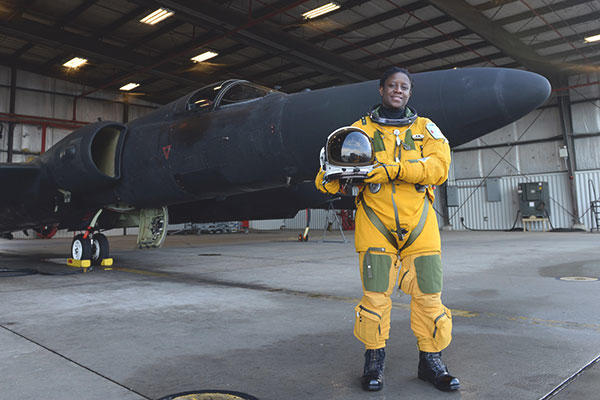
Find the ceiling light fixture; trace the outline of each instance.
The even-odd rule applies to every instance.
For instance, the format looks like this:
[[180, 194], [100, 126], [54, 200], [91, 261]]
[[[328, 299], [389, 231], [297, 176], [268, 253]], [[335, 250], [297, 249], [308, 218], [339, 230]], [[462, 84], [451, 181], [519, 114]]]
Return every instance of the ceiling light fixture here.
[[87, 63], [88, 60], [83, 58], [75, 57], [65, 63], [62, 65], [68, 68], [74, 69], [78, 68], [86, 63]]
[[120, 86], [120, 90], [125, 91], [129, 91], [141, 85], [138, 83], [129, 83], [125, 85], [121, 87]]
[[140, 20], [140, 22], [151, 25], [154, 25], [173, 15], [175, 13], [167, 9], [160, 8]]
[[584, 41], [587, 43], [598, 41], [600, 40], [600, 34], [592, 36], [590, 36], [585, 38]]
[[192, 61], [197, 62], [197, 63], [202, 62], [217, 56], [219, 54], [216, 52], [211, 51], [207, 51], [192, 58], [191, 59]]
[[324, 5], [307, 12], [303, 13], [302, 16], [306, 19], [312, 19], [340, 8], [340, 5], [339, 5], [335, 3], [331, 2]]

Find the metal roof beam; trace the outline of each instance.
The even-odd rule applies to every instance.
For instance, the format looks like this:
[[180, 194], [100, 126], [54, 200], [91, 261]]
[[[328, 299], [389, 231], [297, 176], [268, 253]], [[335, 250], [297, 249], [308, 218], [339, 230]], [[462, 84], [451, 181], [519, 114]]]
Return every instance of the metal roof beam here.
[[[554, 28], [559, 29], [564, 28], [575, 25], [588, 22], [597, 22], [600, 18], [600, 10], [595, 12], [591, 12], [587, 14], [560, 21], [554, 22], [553, 23]], [[544, 24], [545, 25], [514, 33], [517, 37], [521, 38], [547, 32], [553, 30], [550, 27]]]
[[[431, 5], [422, 1], [416, 1], [405, 6], [388, 11], [350, 25], [346, 27], [322, 34], [310, 39], [311, 42], [320, 42], [331, 38], [331, 36], [336, 36], [359, 29], [411, 12], [430, 6]], [[445, 15], [430, 20], [426, 23], [422, 22], [397, 30], [393, 31], [333, 50], [333, 53], [340, 54], [383, 41], [399, 37], [453, 20], [449, 17]], [[438, 37], [378, 53], [375, 55], [382, 58], [440, 43], [448, 40], [447, 36], [438, 36]], [[257, 79], [298, 67], [297, 63], [289, 63], [250, 77], [250, 79]], [[454, 38], [467, 35], [473, 32], [467, 29], [464, 29], [459, 31], [448, 34]], [[273, 57], [271, 57], [247, 61], [240, 64], [240, 67], [246, 67]], [[374, 60], [373, 55], [368, 55], [355, 61], [362, 63]], [[495, 7], [494, 2], [489, 2], [477, 7], [483, 10]]]
[[[90, 7], [98, 1], [96, 0], [87, 0], [79, 6], [63, 16], [58, 19], [53, 25], [55, 29], [62, 29], [66, 25], [76, 18]], [[28, 43], [13, 53], [12, 57], [18, 58], [35, 46], [35, 43]]]
[[[89, 38], [95, 40], [101, 40], [109, 33], [113, 32], [123, 25], [145, 12], [148, 8], [144, 6], [141, 6], [127, 13], [120, 17], [116, 20], [90, 35]], [[48, 60], [44, 65], [46, 68], [50, 67], [67, 57], [70, 54], [64, 52]]]
[[159, 37], [170, 32], [184, 24], [184, 21], [179, 20], [175, 20], [164, 24], [158, 29], [146, 35], [139, 39], [125, 45], [125, 49], [134, 49]]
[[268, 52], [283, 52], [282, 56], [293, 62], [302, 64], [327, 74], [346, 76], [349, 81], [371, 79], [377, 75], [376, 71], [332, 54], [306, 41], [284, 32], [274, 23], [264, 20], [260, 23], [244, 28], [249, 22], [247, 16], [231, 10], [207, 0], [197, 1], [192, 4], [179, 0], [162, 0], [161, 4], [175, 11], [180, 15], [186, 15], [191, 18], [191, 22], [198, 24], [208, 24], [213, 28], [232, 35], [236, 40], [249, 45], [263, 49]]
[[[386, 40], [391, 39], [427, 28], [429, 25], [422, 23], [418, 23], [408, 27], [364, 40], [351, 45], [344, 46], [334, 50], [331, 52], [335, 54], [340, 54]], [[250, 79], [258, 79], [269, 74], [274, 74], [298, 67], [298, 64], [292, 62], [268, 71], [250, 77]], [[433, 25], [451, 21], [451, 18], [444, 16], [433, 19], [429, 22]], [[366, 61], [372, 61], [375, 59], [372, 55], [368, 55], [358, 60], [354, 61], [363, 64]], [[396, 8], [394, 11], [389, 14], [400, 15], [405, 14], [404, 10], [398, 13]], [[414, 9], [417, 9], [417, 3], [411, 3]], [[324, 35], [320, 35], [317, 39], [310, 39], [311, 43]], [[381, 54], [380, 52], [377, 56]]]
[[82, 3], [77, 7], [63, 16], [54, 24], [55, 28], [62, 28], [71, 22], [97, 2], [97, 0], [87, 0]]
[[[453, 63], [446, 64], [430, 69], [420, 70], [417, 72], [422, 72], [430, 70], [439, 70], [457, 68], [461, 68], [470, 66], [484, 62], [481, 57], [474, 57], [469, 59]], [[505, 53], [499, 52], [494, 53], [486, 55], [486, 59], [492, 60], [504, 57], [506, 57]]]
[[[586, 61], [587, 63], [586, 53], [597, 52], [600, 48], [600, 43], [596, 43], [592, 44], [588, 44], [585, 48], [580, 48], [572, 49], [556, 53], [550, 54], [545, 56], [553, 60], [559, 59], [567, 57], [574, 55], [582, 55], [583, 57], [582, 61]], [[594, 67], [591, 64], [590, 67]], [[568, 63], [570, 62], [565, 62]]]
[[[13, 36], [20, 37], [33, 42], [45, 45], [49, 47], [66, 47], [73, 51], [86, 56], [103, 60], [120, 66], [129, 69], [133, 66], [141, 66], [152, 65], [156, 60], [138, 53], [134, 53], [129, 50], [121, 48], [98, 41], [90, 41], [89, 38], [60, 30], [32, 21], [21, 20], [19, 21], [0, 21], [0, 32]], [[194, 81], [174, 75], [169, 71], [165, 69], [161, 70], [154, 68], [147, 72], [175, 81], [190, 84], [196, 83]]]
[[[580, 33], [548, 41], [538, 43], [531, 46], [534, 49], [539, 49], [546, 48], [558, 45], [565, 44], [565, 41], [583, 40], [584, 37], [598, 32], [596, 31]], [[419, 42], [406, 46], [377, 54], [377, 55], [390, 56], [425, 47], [434, 44], [439, 43], [443, 37], [439, 37], [428, 40]], [[419, 59], [411, 59], [405, 64], [401, 64], [406, 66], [418, 64], [417, 60], [424, 62], [436, 59], [468, 52], [470, 50], [463, 48], [455, 49], [422, 57]], [[478, 49], [491, 45], [485, 41], [470, 43], [469, 46], [470, 49]], [[449, 35], [455, 38], [472, 32], [467, 30], [455, 32]], [[501, 52], [499, 53], [494, 53], [494, 57], [487, 55], [486, 57], [491, 60], [495, 58], [499, 58], [507, 56]], [[356, 61], [365, 62], [373, 58], [365, 57]], [[547, 55], [543, 57], [552, 57], [552, 55]], [[584, 51], [587, 48], [579, 48]]]
[[[43, 66], [43, 64], [38, 64], [27, 61], [26, 60], [18, 59], [4, 55], [0, 55], [0, 64], [7, 66], [14, 66], [18, 69], [34, 73], [40, 75], [47, 76], [82, 85], [81, 77], [69, 74], [64, 74], [64, 72], [58, 68], [52, 68], [48, 69]], [[86, 85], [93, 86], [98, 83], [92, 78], [85, 77]]]
[[[583, 4], [589, 3], [590, 0], [569, 0], [541, 7], [535, 9], [535, 12], [541, 15], [548, 14], [554, 12], [560, 11], [565, 9]], [[521, 13], [516, 14], [499, 19], [493, 21], [501, 25], [505, 25], [513, 23], [532, 18], [535, 18], [535, 14], [528, 10]]]
[[[531, 45], [532, 48], [537, 49], [547, 48], [559, 45], [563, 45], [566, 44], [565, 41], [570, 42], [578, 41], [583, 42], [585, 37], [597, 34], [598, 30], [596, 30], [578, 33], [572, 35], [566, 36], [563, 38], [559, 38], [547, 41], [544, 41], [537, 43]], [[586, 49], [585, 48], [580, 49]]]
[[[444, 36], [438, 36], [433, 38], [421, 41], [416, 42], [403, 46], [387, 50], [376, 54], [377, 56], [382, 57], [389, 57], [415, 50], [422, 49], [426, 47], [448, 41], [448, 37]], [[468, 35], [474, 33], [467, 29], [461, 30], [449, 33], [448, 35], [454, 38], [457, 38]], [[362, 62], [373, 61], [373, 56], [367, 56], [356, 60]], [[463, 47], [461, 51], [466, 51]], [[468, 45], [471, 47], [473, 45]]]
[[427, 0], [433, 5], [453, 18], [467, 28], [473, 31], [507, 55], [519, 62], [531, 71], [537, 72], [552, 78], [562, 74], [562, 71], [549, 63], [545, 58], [540, 56], [530, 47], [526, 45], [514, 35], [505, 30], [500, 24], [486, 17], [474, 7], [463, 0]]
[[283, 87], [285, 87], [292, 84], [317, 77], [321, 75], [317, 72], [312, 72], [290, 78], [280, 82], [278, 83]]
[[[310, 39], [312, 43], [319, 43], [337, 36], [406, 14], [407, 11], [413, 12], [431, 5], [422, 0], [420, 0], [402, 7], [402, 9], [396, 8], [338, 29], [324, 33]], [[358, 42], [353, 45], [342, 47], [333, 51], [334, 53], [338, 54], [371, 44], [386, 40], [427, 28], [431, 25], [423, 23], [419, 23], [406, 28], [372, 38], [366, 40], [362, 42]], [[407, 51], [442, 42], [448, 40], [447, 37], [440, 36], [431, 40], [412, 44], [404, 47], [398, 48], [397, 52], [390, 50], [377, 54], [378, 56], [385, 57], [396, 54], [399, 52]], [[216, 76], [220, 73], [243, 69], [249, 66], [264, 62], [279, 56], [274, 54], [269, 54], [224, 68], [212, 75]], [[295, 68], [299, 65], [295, 63], [289, 63], [275, 69], [262, 73], [257, 76], [251, 76], [250, 79], [259, 79], [263, 76]], [[451, 17], [443, 16], [436, 19], [430, 20], [429, 24], [435, 25], [450, 21]], [[492, 8], [496, 6], [499, 0], [495, 0], [478, 6], [478, 9], [484, 10]], [[456, 36], [463, 36], [472, 33], [470, 30], [462, 30], [452, 33]], [[355, 61], [364, 62], [374, 57], [370, 55]], [[505, 4], [516, 0], [504, 1]], [[282, 1], [280, 1], [277, 6], [281, 5]]]
[[[465, 53], [465, 48], [461, 47], [456, 48], [440, 52], [435, 52], [431, 54], [424, 56], [412, 59], [402, 63], [402, 66], [407, 67], [420, 64], [426, 62], [453, 56], [460, 54]], [[469, 49], [473, 50], [477, 50], [483, 48], [492, 46], [486, 42], [479, 42], [476, 44], [470, 44]], [[480, 61], [485, 61], [483, 58], [479, 58]]]
[[326, 32], [310, 39], [313, 43], [321, 42], [329, 39], [333, 36], [338, 36], [358, 30], [369, 26], [378, 23], [407, 14], [406, 11], [415, 11], [430, 6], [425, 1], [420, 0], [409, 4], [400, 9], [396, 8], [356, 22], [345, 27]]
[[147, 10], [147, 6], [140, 6], [123, 15], [116, 20], [100, 29], [100, 30], [92, 34], [91, 37], [95, 39], [102, 39], [108, 34], [113, 32], [133, 19], [139, 16]]
[[20, 48], [15, 51], [11, 56], [11, 57], [16, 59], [20, 57], [35, 46], [35, 44], [30, 42]]
[[433, 18], [426, 23], [424, 22], [420, 22], [404, 28], [392, 31], [379, 35], [348, 45], [332, 50], [336, 54], [340, 54], [378, 43], [391, 39], [400, 38], [405, 35], [420, 31], [431, 27], [437, 25], [448, 22], [452, 20], [449, 16], [445, 15]]
[[[448, 36], [442, 35], [429, 39], [412, 43], [408, 45], [403, 46], [377, 53], [376, 56], [381, 57], [389, 57], [404, 53], [447, 41], [449, 36], [454, 39], [474, 33], [468, 29], [464, 29], [446, 34]], [[541, 7], [535, 10], [539, 15], [561, 10], [578, 5], [589, 2], [589, 0], [570, 0], [548, 6]], [[498, 19], [493, 22], [500, 25], [504, 25], [520, 21], [531, 17], [532, 13], [529, 11]], [[367, 56], [355, 61], [363, 62], [373, 60], [373, 56]], [[481, 47], [481, 41], [467, 45], [471, 48], [475, 46]], [[429, 23], [434, 25], [434, 20], [430, 20]], [[462, 51], [466, 52], [471, 51], [466, 48]], [[397, 34], [401, 35], [404, 33], [400, 32]], [[531, 46], [535, 49], [537, 46]], [[481, 9], [479, 5], [477, 9]], [[424, 24], [426, 28], [428, 26]]]

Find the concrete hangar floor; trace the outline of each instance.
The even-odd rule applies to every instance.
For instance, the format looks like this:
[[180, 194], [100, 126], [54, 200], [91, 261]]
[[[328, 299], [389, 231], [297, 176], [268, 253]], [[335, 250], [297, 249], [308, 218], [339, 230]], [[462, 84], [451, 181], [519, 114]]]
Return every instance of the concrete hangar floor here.
[[[577, 376], [572, 376], [600, 354], [600, 281], [559, 280], [568, 276], [600, 277], [600, 235], [590, 233], [446, 232], [442, 234], [445, 271], [444, 302], [454, 310], [454, 341], [443, 354], [452, 374], [461, 378], [462, 388], [458, 393], [442, 393], [416, 378], [417, 347], [409, 326], [408, 296], [394, 296], [391, 339], [388, 343], [384, 390], [365, 394], [359, 385], [364, 351], [352, 335], [353, 309], [361, 290], [353, 243], [321, 243], [319, 232], [313, 232], [310, 242], [297, 242], [297, 232], [285, 232], [168, 237], [165, 248], [151, 251], [134, 250], [134, 237], [111, 237], [115, 269], [60, 276], [67, 268], [45, 260], [62, 256], [70, 246], [68, 239], [0, 241], [1, 267], [34, 269], [59, 275], [39, 274], [0, 278], [0, 399], [156, 399], [179, 392], [219, 389], [243, 392], [262, 400], [307, 399], [600, 399], [600, 364], [592, 363]], [[570, 383], [554, 395], [546, 395], [571, 377]]]

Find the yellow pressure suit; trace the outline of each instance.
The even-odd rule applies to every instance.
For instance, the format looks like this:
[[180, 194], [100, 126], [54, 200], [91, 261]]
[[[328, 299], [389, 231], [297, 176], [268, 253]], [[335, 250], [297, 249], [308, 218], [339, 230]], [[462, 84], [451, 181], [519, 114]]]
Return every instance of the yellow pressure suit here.
[[[438, 352], [447, 347], [451, 340], [452, 321], [450, 310], [441, 303], [442, 276], [440, 236], [436, 217], [432, 205], [434, 197], [433, 185], [439, 185], [446, 181], [450, 164], [450, 148], [447, 140], [435, 125], [427, 118], [418, 117], [406, 126], [391, 126], [378, 124], [368, 116], [352, 124], [367, 133], [373, 140], [373, 145], [377, 161], [386, 165], [387, 173], [393, 182], [383, 183], [378, 191], [367, 184], [363, 186], [357, 199], [355, 246], [359, 256], [359, 263], [364, 295], [355, 309], [356, 315], [354, 334], [369, 349], [384, 348], [389, 335], [392, 302], [390, 297], [400, 276], [399, 288], [411, 297], [411, 327], [417, 339], [419, 351]], [[314, 180], [318, 190], [335, 194], [339, 189], [338, 181], [324, 183], [322, 169]]]

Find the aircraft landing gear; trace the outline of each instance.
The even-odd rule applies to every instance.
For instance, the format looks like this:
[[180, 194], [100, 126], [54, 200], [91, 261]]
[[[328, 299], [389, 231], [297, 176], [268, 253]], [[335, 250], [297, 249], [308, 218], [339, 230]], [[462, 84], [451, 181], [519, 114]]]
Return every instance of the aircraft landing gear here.
[[82, 268], [86, 271], [90, 266], [111, 266], [113, 263], [113, 259], [109, 257], [110, 253], [108, 240], [104, 234], [98, 232], [94, 233], [94, 227], [102, 210], [98, 210], [92, 221], [84, 233], [75, 235], [71, 245], [71, 258], [68, 259], [67, 264], [70, 266]]
[[109, 258], [109, 242], [105, 235], [101, 233], [96, 233], [92, 236], [91, 247], [91, 257], [92, 265], [101, 265], [102, 261]]
[[87, 238], [84, 237], [84, 234], [78, 234], [73, 238], [71, 246], [71, 257], [75, 260], [87, 260], [91, 259], [92, 252], [92, 248], [91, 241]]

